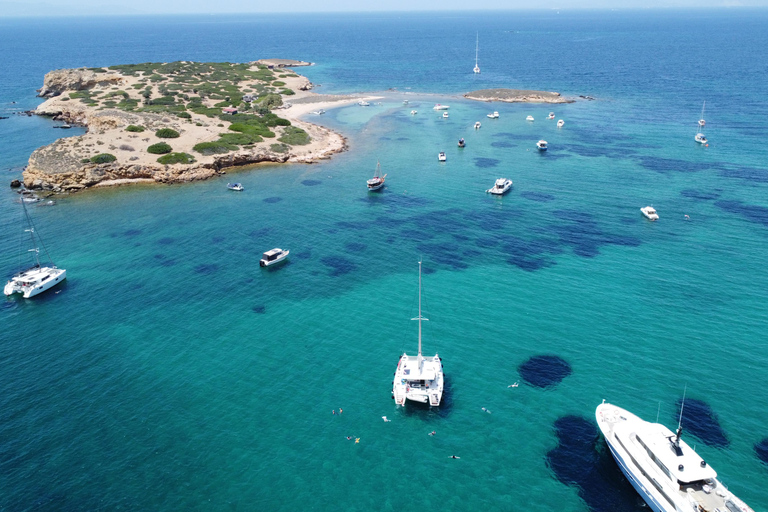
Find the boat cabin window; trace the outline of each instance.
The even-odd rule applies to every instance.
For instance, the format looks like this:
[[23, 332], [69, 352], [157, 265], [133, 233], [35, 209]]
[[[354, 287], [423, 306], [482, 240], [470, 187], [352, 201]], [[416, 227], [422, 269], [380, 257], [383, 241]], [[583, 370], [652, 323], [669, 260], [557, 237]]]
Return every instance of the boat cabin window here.
[[666, 474], [668, 478], [672, 479], [670, 472], [667, 468], [655, 455], [647, 446], [642, 440], [639, 436], [635, 436], [638, 442], [646, 451], [650, 459]]

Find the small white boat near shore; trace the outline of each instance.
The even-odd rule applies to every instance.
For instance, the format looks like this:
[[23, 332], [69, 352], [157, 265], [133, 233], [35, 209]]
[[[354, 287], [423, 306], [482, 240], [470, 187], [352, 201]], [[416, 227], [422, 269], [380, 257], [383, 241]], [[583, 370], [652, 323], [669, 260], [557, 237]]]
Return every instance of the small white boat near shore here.
[[448, 110], [450, 107], [447, 105], [442, 105], [438, 103], [433, 107], [433, 110]]
[[479, 121], [474, 124], [474, 129], [476, 130], [480, 129], [481, 125], [481, 124]]
[[513, 183], [511, 180], [504, 178], [500, 178], [495, 181], [494, 186], [490, 189], [486, 190], [486, 192], [491, 194], [498, 195], [502, 195], [506, 193], [511, 187]]
[[498, 111], [494, 111], [493, 113], [489, 114], [487, 114], [487, 117], [491, 119], [497, 119], [499, 118], [499, 114]]
[[438, 156], [438, 160], [441, 162], [445, 162], [447, 158], [445, 152], [440, 152]]
[[448, 112], [444, 112], [442, 115], [442, 118], [449, 118], [449, 116]]
[[554, 112], [550, 112], [548, 116], [548, 119], [552, 120], [555, 119], [555, 115]]
[[417, 110], [411, 110], [410, 114], [412, 115], [416, 115], [417, 114]]
[[562, 127], [564, 126], [564, 120], [561, 119], [557, 121], [557, 127], [561, 128]]
[[360, 100], [358, 103], [359, 106], [370, 106], [370, 103], [364, 100]]
[[319, 109], [319, 110], [311, 112], [311, 114], [317, 115], [321, 115], [325, 114], [326, 111], [323, 109]]
[[244, 188], [241, 183], [228, 183], [226, 187], [230, 190], [237, 191], [242, 191], [245, 189]]
[[277, 248], [271, 250], [264, 253], [260, 261], [260, 266], [265, 267], [273, 265], [278, 263], [286, 259], [290, 251]]
[[465, 146], [465, 142], [464, 138], [460, 138], [458, 142], [458, 147], [460, 148], [464, 148]]
[[540, 140], [536, 143], [538, 151], [546, 151], [548, 148], [547, 143], [548, 142], [544, 140]]
[[526, 121], [532, 122], [534, 121], [534, 117], [532, 115], [529, 115], [526, 117]]
[[644, 216], [648, 219], [652, 221], [655, 221], [659, 219], [659, 217], [655, 209], [651, 206], [647, 206], [640, 209], [640, 210]]

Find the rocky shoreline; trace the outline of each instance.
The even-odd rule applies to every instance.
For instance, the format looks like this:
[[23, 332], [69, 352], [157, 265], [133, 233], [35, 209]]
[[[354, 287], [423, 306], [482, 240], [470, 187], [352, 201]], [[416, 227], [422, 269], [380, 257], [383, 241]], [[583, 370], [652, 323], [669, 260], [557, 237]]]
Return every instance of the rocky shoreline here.
[[[178, 75], [190, 67], [197, 71], [205, 64], [185, 62], [155, 65], [169, 71], [164, 75], [154, 67], [137, 72], [129, 67], [57, 70], [47, 74], [38, 96], [49, 98], [32, 113], [65, 123], [63, 127], [84, 125], [88, 132], [79, 136], [62, 138], [33, 152], [23, 173], [23, 184], [28, 189], [53, 193], [70, 193], [94, 187], [139, 183], [179, 183], [206, 179], [225, 173], [227, 168], [262, 163], [311, 163], [347, 150], [347, 141], [343, 136], [326, 128], [299, 120], [300, 110], [291, 116], [288, 99], [301, 101], [302, 96], [321, 97], [308, 91], [313, 87], [309, 80], [282, 66], [311, 64], [297, 61], [271, 59], [243, 65], [217, 64], [210, 76], [216, 75], [225, 85], [218, 88], [207, 81], [204, 73], [185, 73], [186, 82], [178, 80]], [[224, 66], [232, 66], [241, 81], [220, 78]], [[215, 146], [213, 153], [200, 149], [201, 143]], [[159, 155], [179, 156], [166, 163]], [[230, 113], [238, 107], [243, 111], [240, 115]], [[169, 148], [162, 153], [155, 152], [164, 145]], [[239, 90], [229, 86], [233, 82], [240, 86]]]
[[562, 97], [560, 93], [556, 92], [529, 90], [507, 89], [501, 88], [499, 89], [487, 89], [470, 92], [463, 95], [465, 98], [480, 101], [491, 102], [496, 101], [512, 103], [518, 102], [531, 103], [550, 103], [554, 104], [571, 103], [576, 101], [570, 98]]

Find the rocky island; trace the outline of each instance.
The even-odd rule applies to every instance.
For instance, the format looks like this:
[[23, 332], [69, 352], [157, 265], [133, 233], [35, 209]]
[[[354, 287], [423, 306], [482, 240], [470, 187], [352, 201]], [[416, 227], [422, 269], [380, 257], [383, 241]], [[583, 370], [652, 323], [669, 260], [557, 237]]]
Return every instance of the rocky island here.
[[512, 103], [518, 102], [535, 103], [572, 103], [576, 100], [562, 97], [559, 93], [553, 92], [529, 90], [507, 89], [487, 89], [475, 91], [464, 94], [464, 97], [469, 99], [488, 102], [497, 101]]
[[103, 68], [66, 69], [48, 72], [38, 96], [49, 98], [33, 112], [70, 125], [87, 126], [85, 135], [64, 138], [34, 151], [23, 174], [25, 188], [56, 192], [72, 192], [90, 187], [140, 182], [182, 182], [205, 179], [223, 172], [228, 167], [264, 162], [299, 162], [310, 163], [346, 149], [346, 139], [331, 130], [299, 120], [299, 116], [321, 107], [357, 101], [357, 96], [321, 96], [310, 91], [312, 83], [286, 67], [311, 64], [298, 61], [273, 59], [246, 63], [217, 63], [181, 62], [120, 65]]

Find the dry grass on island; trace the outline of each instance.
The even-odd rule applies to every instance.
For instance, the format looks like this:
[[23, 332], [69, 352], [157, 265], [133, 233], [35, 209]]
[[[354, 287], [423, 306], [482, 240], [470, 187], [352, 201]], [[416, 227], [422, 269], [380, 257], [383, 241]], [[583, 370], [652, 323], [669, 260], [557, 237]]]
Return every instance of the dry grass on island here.
[[496, 101], [512, 103], [516, 102], [535, 103], [573, 103], [575, 100], [568, 98], [562, 97], [560, 93], [556, 92], [529, 90], [507, 89], [501, 88], [499, 89], [487, 89], [475, 91], [464, 94], [464, 98], [481, 101], [491, 102]]
[[83, 125], [89, 129], [85, 135], [64, 138], [34, 151], [24, 172], [24, 183], [27, 188], [57, 192], [71, 192], [90, 187], [139, 182], [182, 182], [203, 179], [220, 174], [228, 167], [264, 162], [299, 162], [310, 163], [346, 149], [346, 139], [331, 130], [297, 119], [309, 111], [354, 102], [360, 98], [351, 96], [327, 97], [310, 92], [312, 85], [307, 79], [284, 67], [310, 64], [299, 61], [275, 59], [241, 64], [181, 62], [122, 65], [108, 67], [57, 70], [47, 74], [38, 95], [49, 98], [35, 110], [35, 114], [49, 116], [68, 125]]

